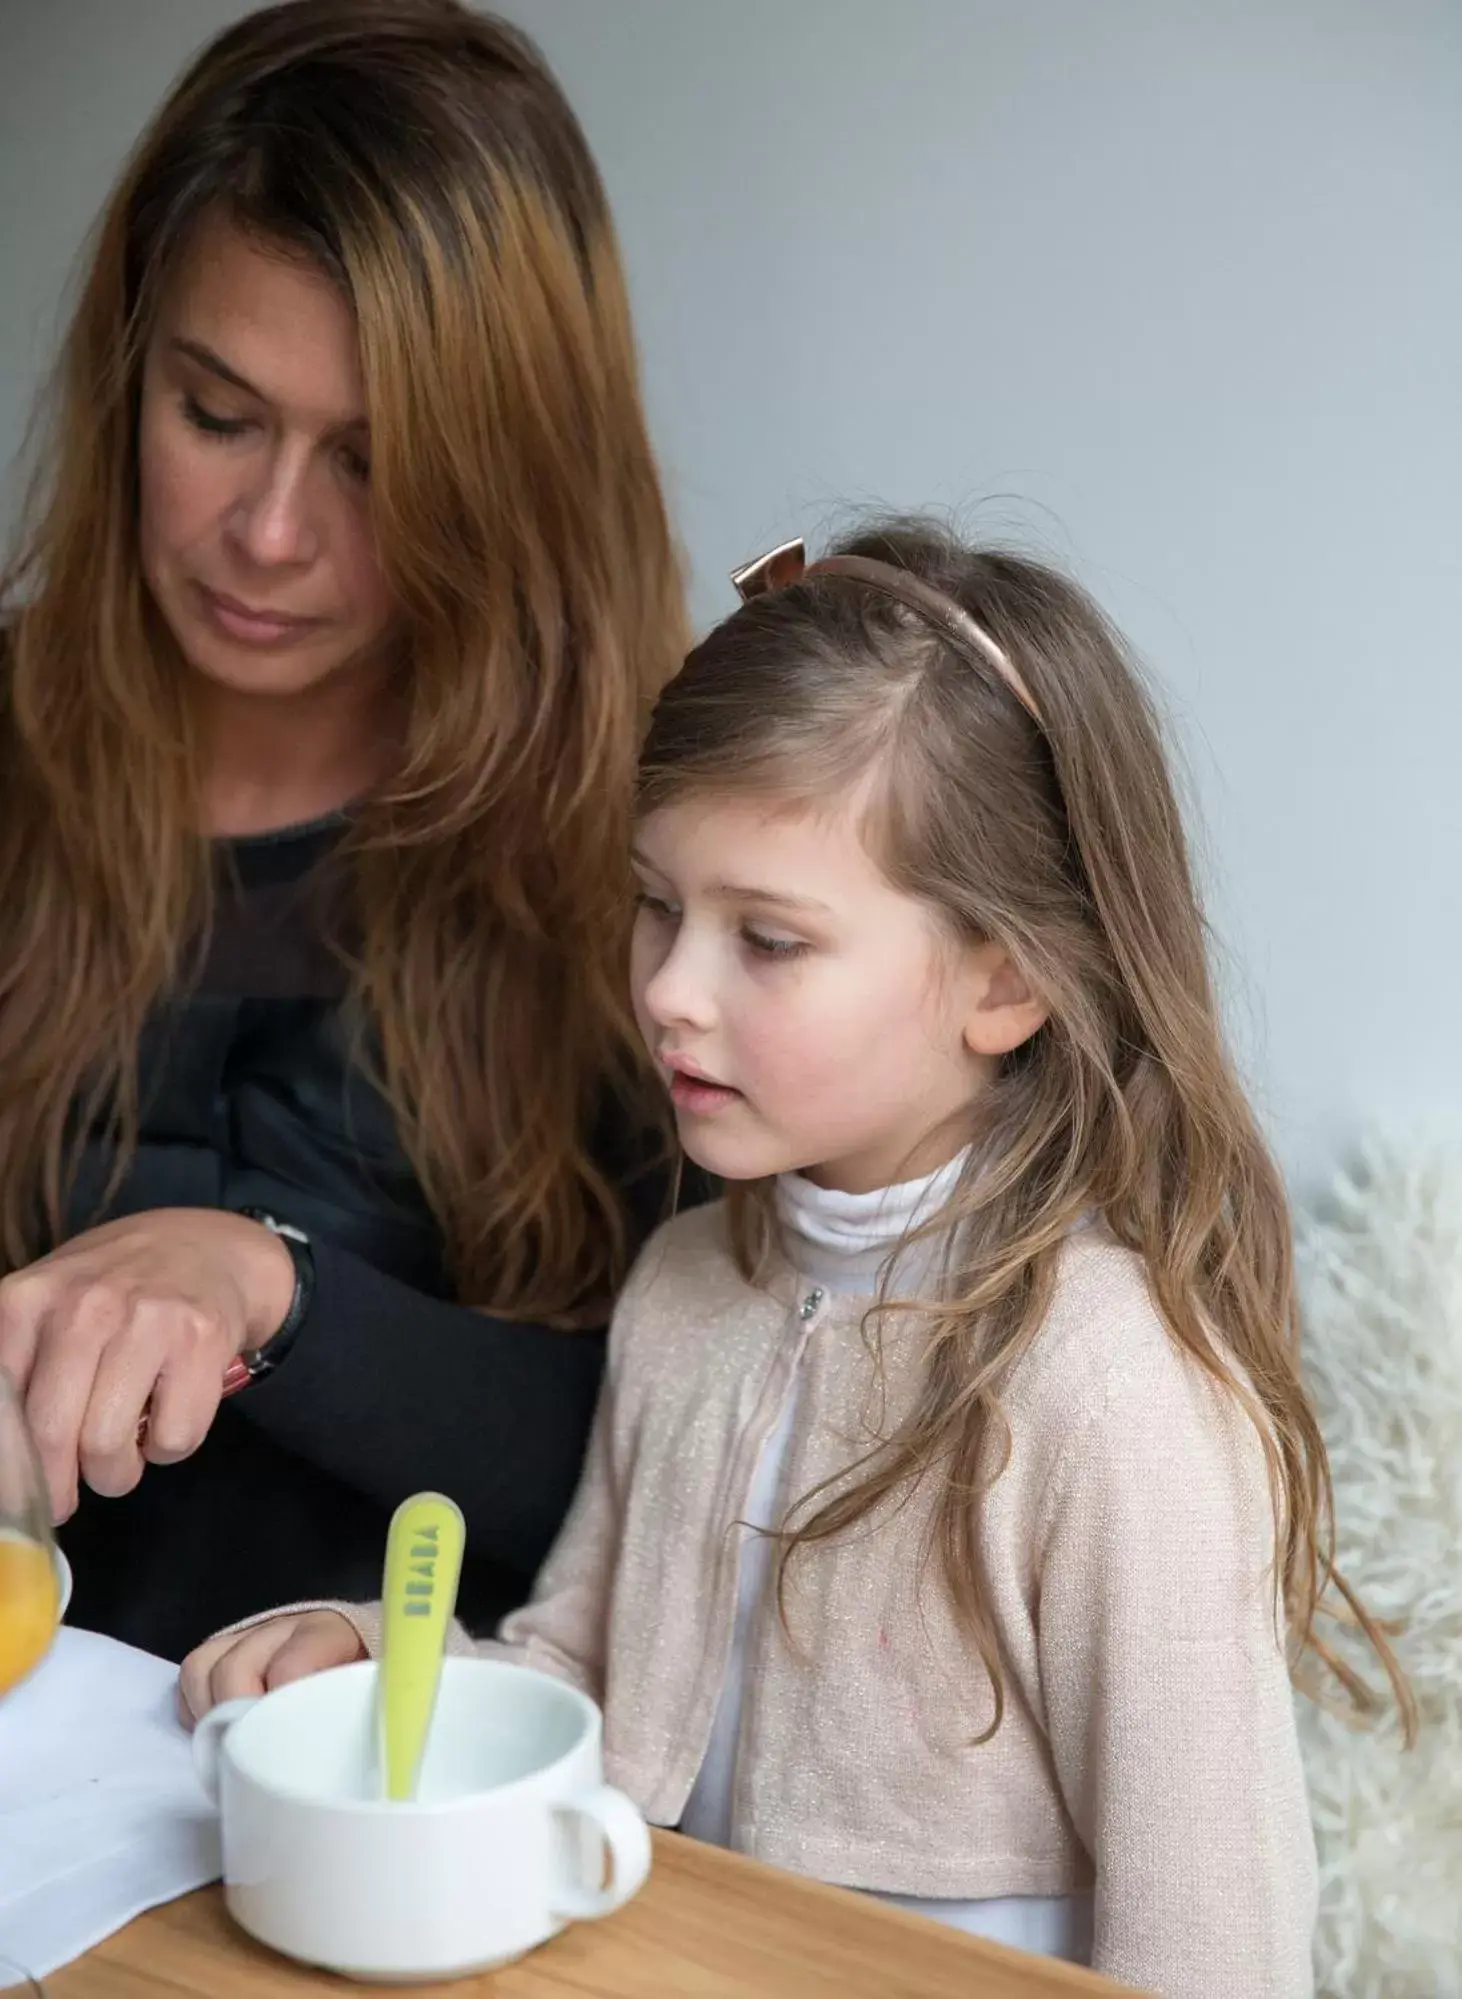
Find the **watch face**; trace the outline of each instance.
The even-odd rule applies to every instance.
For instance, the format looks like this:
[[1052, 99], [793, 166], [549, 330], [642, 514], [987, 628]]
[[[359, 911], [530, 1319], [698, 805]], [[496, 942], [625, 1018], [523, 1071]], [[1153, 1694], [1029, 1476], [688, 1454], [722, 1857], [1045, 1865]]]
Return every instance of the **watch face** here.
[[280, 1220], [263, 1209], [252, 1207], [246, 1207], [240, 1211], [244, 1217], [255, 1221], [281, 1237], [308, 1246], [310, 1240], [306, 1232], [294, 1224]]

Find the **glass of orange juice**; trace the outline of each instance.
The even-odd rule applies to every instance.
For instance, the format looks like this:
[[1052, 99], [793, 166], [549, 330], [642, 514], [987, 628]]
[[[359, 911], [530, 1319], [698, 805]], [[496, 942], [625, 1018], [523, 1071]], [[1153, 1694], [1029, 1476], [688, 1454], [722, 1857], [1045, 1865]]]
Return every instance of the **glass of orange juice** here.
[[59, 1575], [45, 1483], [19, 1400], [7, 1376], [0, 1370], [0, 1696], [29, 1674], [50, 1648], [60, 1617]]

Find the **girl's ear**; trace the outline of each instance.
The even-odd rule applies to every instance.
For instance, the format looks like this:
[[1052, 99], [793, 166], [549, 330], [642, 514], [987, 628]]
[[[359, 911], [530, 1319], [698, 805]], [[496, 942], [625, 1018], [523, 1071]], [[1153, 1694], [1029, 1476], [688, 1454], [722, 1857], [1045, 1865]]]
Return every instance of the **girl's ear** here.
[[976, 1055], [991, 1057], [1006, 1054], [1028, 1041], [1049, 1019], [1049, 1007], [1000, 945], [989, 943], [968, 948], [967, 999], [964, 1010], [964, 1039], [966, 1047]]

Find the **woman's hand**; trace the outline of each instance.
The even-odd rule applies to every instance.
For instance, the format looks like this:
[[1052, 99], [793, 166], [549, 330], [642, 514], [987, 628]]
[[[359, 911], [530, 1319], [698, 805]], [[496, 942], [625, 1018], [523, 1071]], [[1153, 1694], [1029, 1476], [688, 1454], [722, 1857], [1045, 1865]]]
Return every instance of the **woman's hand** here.
[[265, 1343], [287, 1316], [296, 1279], [289, 1251], [268, 1229], [244, 1217], [213, 1209], [160, 1209], [96, 1227], [0, 1281], [0, 1364], [14, 1380], [42, 1461], [57, 1522], [74, 1512], [82, 1479], [97, 1493], [115, 1497], [134, 1489], [147, 1463], [175, 1463], [199, 1448], [217, 1411], [225, 1371], [235, 1355]]
[[260, 1695], [289, 1682], [367, 1657], [365, 1646], [353, 1625], [341, 1613], [325, 1610], [282, 1615], [240, 1633], [213, 1638], [191, 1652], [182, 1664], [179, 1685], [179, 1711], [186, 1725], [191, 1727], [216, 1704], [231, 1698]]

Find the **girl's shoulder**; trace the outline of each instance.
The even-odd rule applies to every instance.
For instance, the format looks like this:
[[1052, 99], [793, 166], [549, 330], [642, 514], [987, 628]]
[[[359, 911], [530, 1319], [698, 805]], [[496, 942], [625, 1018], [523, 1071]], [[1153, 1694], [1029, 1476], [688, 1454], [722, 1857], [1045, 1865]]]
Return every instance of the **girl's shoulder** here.
[[724, 1264], [735, 1268], [730, 1246], [725, 1199], [717, 1199], [686, 1208], [660, 1223], [648, 1237], [634, 1263], [626, 1283], [626, 1295], [654, 1284], [673, 1283], [697, 1276], [710, 1277]]
[[686, 1209], [662, 1224], [648, 1239], [630, 1271], [616, 1308], [614, 1333], [620, 1341], [648, 1321], [660, 1335], [691, 1323], [703, 1327], [724, 1316], [757, 1313], [779, 1320], [791, 1303], [790, 1278], [780, 1275], [765, 1283], [753, 1284], [740, 1271], [732, 1248], [724, 1199]]
[[[1170, 1328], [1157, 1303], [1142, 1255], [1117, 1241], [1102, 1223], [1095, 1222], [1074, 1232], [1060, 1250], [1047, 1314], [1031, 1345], [1012, 1369], [1006, 1398], [1009, 1404], [1065, 1423], [1077, 1409], [1086, 1415], [1115, 1408], [1134, 1424], [1172, 1413], [1178, 1405], [1191, 1410], [1196, 1393], [1202, 1401], [1215, 1386], [1212, 1374]], [[1226, 1372], [1234, 1366], [1216, 1335], [1210, 1335], [1212, 1355]]]
[[1051, 1533], [1079, 1534], [1104, 1521], [1132, 1561], [1149, 1517], [1200, 1523], [1215, 1544], [1242, 1545], [1262, 1570], [1273, 1555], [1273, 1520], [1264, 1441], [1245, 1371], [1211, 1327], [1194, 1335], [1208, 1342], [1203, 1357], [1172, 1330], [1158, 1306], [1144, 1259], [1097, 1225], [1075, 1234], [1061, 1249], [1046, 1318], [1002, 1386], [1000, 1400], [1008, 1434], [1008, 1465], [992, 1495], [996, 1513], [1043, 1549]]

